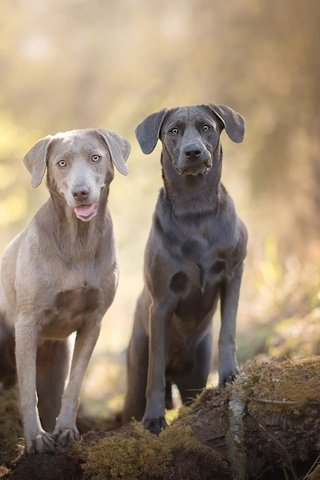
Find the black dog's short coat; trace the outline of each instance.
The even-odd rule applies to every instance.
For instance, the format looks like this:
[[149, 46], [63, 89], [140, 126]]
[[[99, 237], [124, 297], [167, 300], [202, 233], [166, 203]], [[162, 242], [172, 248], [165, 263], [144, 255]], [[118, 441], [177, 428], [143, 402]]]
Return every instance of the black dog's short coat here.
[[221, 385], [232, 379], [237, 371], [235, 337], [237, 308], [244, 260], [246, 253], [247, 233], [244, 225], [236, 213], [233, 201], [220, 181], [222, 162], [221, 133], [224, 128], [229, 137], [237, 143], [243, 141], [244, 129], [244, 118], [230, 108], [222, 105], [199, 105], [160, 111], [147, 117], [136, 129], [137, 138], [144, 153], [151, 153], [160, 137], [163, 146], [161, 158], [164, 186], [160, 192], [145, 253], [145, 285], [137, 304], [132, 335], [128, 351], [128, 388], [124, 411], [124, 422], [133, 417], [143, 420], [145, 427], [156, 433], [165, 427], [164, 410], [171, 402], [171, 383], [177, 384], [183, 402], [189, 402], [205, 387], [211, 363], [211, 345], [212, 317], [220, 297], [222, 318], [219, 342], [219, 380]]

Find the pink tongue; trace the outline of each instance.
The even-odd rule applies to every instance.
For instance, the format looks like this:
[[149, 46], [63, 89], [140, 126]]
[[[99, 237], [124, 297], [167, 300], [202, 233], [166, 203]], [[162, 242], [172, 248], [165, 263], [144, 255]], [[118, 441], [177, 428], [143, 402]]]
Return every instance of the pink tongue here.
[[79, 216], [86, 217], [87, 217], [91, 215], [95, 212], [97, 207], [95, 204], [90, 204], [92, 205], [84, 205], [77, 207], [74, 208], [75, 213]]

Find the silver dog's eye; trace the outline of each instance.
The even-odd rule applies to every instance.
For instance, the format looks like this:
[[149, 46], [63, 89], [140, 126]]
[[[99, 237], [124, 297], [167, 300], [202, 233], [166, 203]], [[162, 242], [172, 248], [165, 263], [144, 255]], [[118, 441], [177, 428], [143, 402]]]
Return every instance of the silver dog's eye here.
[[65, 168], [67, 164], [65, 160], [61, 160], [58, 162], [58, 166], [63, 168], [64, 166]]
[[203, 131], [208, 131], [211, 127], [208, 125], [204, 125], [202, 128]]
[[98, 162], [101, 158], [99, 155], [93, 155], [91, 158], [91, 159], [94, 163]]
[[178, 128], [174, 128], [170, 130], [171, 134], [176, 135], [180, 132], [179, 131]]

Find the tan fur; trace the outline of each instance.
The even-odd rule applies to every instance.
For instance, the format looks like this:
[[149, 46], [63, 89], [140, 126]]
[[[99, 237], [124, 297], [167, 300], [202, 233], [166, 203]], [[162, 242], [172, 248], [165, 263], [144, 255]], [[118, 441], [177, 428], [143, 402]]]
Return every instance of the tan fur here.
[[[85, 129], [68, 132], [47, 137], [39, 141], [25, 157], [25, 164], [32, 176], [33, 187], [39, 186], [47, 166], [47, 184], [51, 197], [40, 209], [27, 229], [15, 238], [5, 251], [2, 262], [0, 292], [0, 319], [15, 332], [16, 352], [16, 361], [25, 439], [28, 452], [52, 451], [57, 444], [64, 445], [79, 439], [79, 434], [76, 425], [76, 417], [81, 387], [87, 366], [100, 331], [101, 319], [113, 301], [118, 279], [117, 259], [111, 218], [107, 205], [109, 185], [113, 177], [113, 163], [122, 174], [127, 174], [126, 163], [130, 148], [129, 143], [118, 135], [106, 130]], [[98, 205], [94, 214], [87, 218], [77, 218], [74, 208], [85, 205]], [[69, 351], [66, 338], [75, 331], [76, 337], [69, 378], [65, 389], [69, 367]], [[75, 191], [90, 190], [84, 198], [75, 198]], [[61, 167], [58, 163], [62, 158], [67, 167]], [[92, 159], [97, 154], [101, 159], [94, 163]], [[39, 396], [39, 410], [36, 404]], [[43, 427], [47, 428], [51, 433], [46, 432]]]

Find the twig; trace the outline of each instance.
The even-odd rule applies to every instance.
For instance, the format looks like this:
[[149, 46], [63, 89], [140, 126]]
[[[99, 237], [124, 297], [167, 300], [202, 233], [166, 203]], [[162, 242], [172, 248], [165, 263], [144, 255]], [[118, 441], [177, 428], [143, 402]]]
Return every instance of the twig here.
[[312, 472], [313, 468], [318, 464], [320, 464], [320, 455], [319, 455], [308, 471], [304, 477], [303, 476], [303, 480], [307, 480], [308, 475]]
[[[295, 405], [300, 403], [298, 401], [284, 400], [264, 399], [262, 398], [252, 398], [251, 401], [256, 401], [262, 403], [267, 403], [281, 405]], [[308, 400], [310, 401], [304, 402], [312, 405], [320, 405], [320, 401], [312, 400]]]
[[269, 399], [257, 398], [253, 398], [253, 400], [262, 403], [267, 403], [281, 405], [293, 405], [298, 403], [297, 401], [285, 400], [277, 400]]

